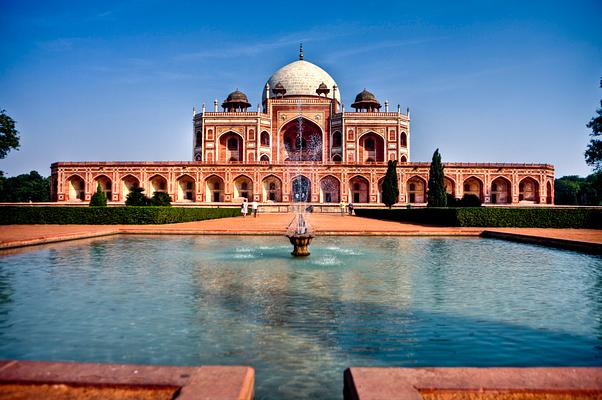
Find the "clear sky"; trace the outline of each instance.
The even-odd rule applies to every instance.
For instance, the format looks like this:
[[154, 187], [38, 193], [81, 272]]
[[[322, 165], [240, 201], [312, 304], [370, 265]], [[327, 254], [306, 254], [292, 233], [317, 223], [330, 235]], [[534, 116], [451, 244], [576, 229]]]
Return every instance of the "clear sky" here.
[[489, 162], [542, 162], [555, 164], [557, 176], [590, 173], [582, 155], [589, 140], [587, 126], [602, 97], [599, 81], [602, 74], [602, 1], [428, 1], [362, 2], [306, 1], [296, 2], [224, 1], [50, 1], [0, 0], [0, 106], [17, 121], [22, 147], [0, 162], [0, 169], [10, 176], [35, 170], [49, 176], [52, 161], [191, 160], [192, 107], [219, 100], [238, 87], [256, 108], [265, 82], [274, 71], [297, 58], [299, 42], [303, 42], [305, 59], [326, 69], [337, 82], [346, 106], [364, 87], [373, 92], [382, 103], [388, 98], [392, 109], [410, 107], [412, 115], [412, 161], [428, 161], [436, 147], [440, 148], [444, 161]]

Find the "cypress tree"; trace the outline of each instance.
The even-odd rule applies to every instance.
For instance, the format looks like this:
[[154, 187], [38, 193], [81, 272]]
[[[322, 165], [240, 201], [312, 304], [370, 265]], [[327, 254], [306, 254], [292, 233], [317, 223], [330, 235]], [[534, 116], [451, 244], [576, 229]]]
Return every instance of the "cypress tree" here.
[[399, 194], [399, 190], [396, 169], [397, 164], [397, 160], [388, 160], [388, 168], [385, 176], [383, 182], [382, 201], [387, 207], [391, 208], [394, 204], [398, 202]]
[[444, 170], [441, 161], [441, 156], [437, 148], [433, 155], [429, 172], [428, 191], [428, 207], [447, 207], [447, 196], [444, 183]]
[[102, 190], [100, 183], [97, 186], [97, 190], [92, 196], [90, 201], [89, 206], [94, 207], [92, 206], [99, 207], [106, 207], [107, 205], [107, 199], [106, 195]]

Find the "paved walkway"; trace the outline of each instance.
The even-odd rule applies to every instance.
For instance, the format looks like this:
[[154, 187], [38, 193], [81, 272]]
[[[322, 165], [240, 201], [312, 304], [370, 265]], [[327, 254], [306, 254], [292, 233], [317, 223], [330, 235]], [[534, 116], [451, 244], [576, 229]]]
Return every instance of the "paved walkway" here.
[[[239, 217], [174, 224], [156, 225], [10, 225], [0, 227], [0, 250], [30, 245], [124, 233], [139, 234], [208, 234], [283, 235], [293, 218], [293, 214], [260, 214], [257, 218], [249, 217]], [[489, 236], [503, 239], [523, 241], [555, 246], [573, 248], [581, 250], [602, 253], [602, 230], [580, 229], [492, 228], [475, 228], [437, 227], [378, 220], [353, 216], [341, 216], [337, 214], [309, 214], [307, 220], [317, 235], [384, 235], [407, 236]]]

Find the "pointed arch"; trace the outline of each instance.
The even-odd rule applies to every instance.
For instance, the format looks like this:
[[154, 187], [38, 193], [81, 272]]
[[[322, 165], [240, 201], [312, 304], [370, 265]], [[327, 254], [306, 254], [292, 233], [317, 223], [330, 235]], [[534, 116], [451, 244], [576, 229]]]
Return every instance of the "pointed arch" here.
[[168, 189], [168, 181], [166, 177], [159, 173], [157, 173], [152, 176], [148, 179], [149, 185], [149, 196], [152, 197], [155, 192], [163, 192], [167, 193]]
[[340, 193], [341, 187], [339, 179], [332, 175], [326, 175], [320, 179], [320, 203], [340, 203]]
[[532, 203], [536, 204], [539, 203], [539, 184], [537, 180], [532, 177], [526, 177], [519, 181], [519, 202], [528, 203]]
[[427, 201], [426, 187], [427, 183], [425, 179], [415, 174], [406, 181], [407, 203], [426, 203]]
[[85, 200], [85, 179], [78, 174], [71, 174], [66, 180], [67, 193], [66, 198], [70, 201], [81, 201]]
[[248, 176], [244, 174], [240, 174], [233, 179], [233, 186], [234, 190], [233, 197], [238, 200], [242, 198], [246, 198], [252, 201], [253, 197], [253, 180]]
[[546, 184], [546, 203], [551, 205], [552, 204], [554, 203], [553, 198], [554, 200], [553, 191], [553, 186], [550, 180]]
[[106, 174], [102, 173], [94, 177], [94, 181], [95, 185], [94, 189], [96, 192], [96, 188], [100, 185], [101, 189], [105, 194], [107, 201], [111, 201], [113, 200], [112, 195], [113, 191], [112, 190], [112, 180]]
[[269, 133], [265, 130], [261, 132], [260, 137], [260, 145], [265, 147], [269, 147], [271, 142], [271, 139]]
[[335, 148], [341, 148], [342, 146], [342, 135], [340, 131], [338, 130], [337, 130], [333, 133], [332, 138], [332, 147]]
[[474, 195], [479, 198], [482, 203], [483, 201], [483, 190], [484, 186], [483, 181], [479, 178], [473, 175], [471, 175], [463, 181], [463, 196], [470, 195]]
[[359, 160], [365, 162], [384, 162], [385, 144], [385, 139], [379, 134], [373, 131], [368, 131], [361, 134], [358, 139], [359, 147]]
[[205, 179], [205, 202], [223, 202], [224, 198], [225, 186], [223, 178], [215, 174], [212, 174]]
[[294, 161], [323, 161], [323, 153], [324, 133], [321, 127], [313, 121], [301, 116], [297, 116], [290, 119], [281, 126], [279, 136], [282, 141], [279, 145], [281, 157], [284, 159], [288, 158]]
[[262, 198], [264, 202], [282, 202], [282, 180], [275, 175], [271, 174], [262, 179]]
[[293, 202], [305, 202], [311, 200], [311, 180], [305, 176], [301, 174], [294, 177], [291, 181], [291, 196]]
[[126, 201], [128, 194], [136, 187], [140, 187], [140, 181], [137, 177], [132, 174], [125, 174], [121, 179], [121, 201]]
[[349, 196], [351, 202], [356, 203], [369, 203], [370, 181], [363, 176], [358, 174], [349, 179]]
[[493, 204], [510, 204], [512, 201], [512, 185], [511, 181], [507, 178], [503, 176], [496, 176], [491, 182], [490, 193], [490, 202]]
[[244, 138], [240, 133], [233, 130], [229, 130], [220, 134], [218, 140], [218, 153], [220, 162], [240, 162], [244, 161]]
[[196, 181], [190, 174], [184, 173], [176, 178], [177, 186], [177, 191], [176, 202], [192, 202], [196, 201]]
[[405, 131], [403, 131], [400, 135], [400, 146], [403, 147], [407, 147], [407, 135]]

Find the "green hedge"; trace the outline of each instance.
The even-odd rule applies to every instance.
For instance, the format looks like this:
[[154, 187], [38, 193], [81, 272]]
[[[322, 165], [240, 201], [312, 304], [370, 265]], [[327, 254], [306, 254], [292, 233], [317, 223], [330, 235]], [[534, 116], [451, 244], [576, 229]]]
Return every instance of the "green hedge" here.
[[444, 226], [473, 227], [525, 227], [548, 228], [602, 228], [602, 209], [586, 208], [552, 208], [542, 207], [538, 208], [510, 207], [469, 207], [465, 208], [427, 208], [405, 209], [355, 209], [355, 213], [359, 216], [379, 219]]
[[70, 207], [50, 206], [44, 207], [22, 206], [0, 206], [0, 225], [15, 224], [138, 224], [163, 224], [195, 221], [237, 216], [241, 216], [239, 207], [224, 208], [144, 207]]

